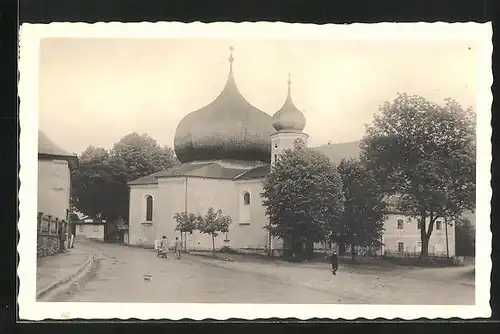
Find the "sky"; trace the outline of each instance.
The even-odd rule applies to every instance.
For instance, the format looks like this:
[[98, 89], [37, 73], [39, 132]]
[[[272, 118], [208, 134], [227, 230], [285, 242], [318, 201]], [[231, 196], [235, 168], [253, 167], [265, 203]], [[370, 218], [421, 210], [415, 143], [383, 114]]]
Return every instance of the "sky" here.
[[146, 133], [163, 145], [173, 146], [173, 140], [178, 122], [186, 115], [205, 106], [215, 99], [225, 85], [229, 69], [229, 47], [233, 46], [233, 70], [235, 79], [241, 93], [252, 105], [271, 115], [279, 109], [286, 100], [288, 73], [292, 75], [292, 97], [297, 107], [303, 111], [307, 121], [305, 132], [309, 134], [309, 146], [346, 142], [362, 139], [366, 124], [370, 124], [379, 107], [384, 101], [393, 100], [398, 92], [420, 95], [434, 102], [443, 103], [445, 98], [452, 97], [465, 107], [476, 106], [478, 51], [473, 41], [430, 41], [308, 40], [188, 39], [49, 38], [40, 42], [39, 111], [39, 128], [61, 147], [69, 152], [80, 153], [90, 145], [108, 149], [123, 136], [131, 132]]

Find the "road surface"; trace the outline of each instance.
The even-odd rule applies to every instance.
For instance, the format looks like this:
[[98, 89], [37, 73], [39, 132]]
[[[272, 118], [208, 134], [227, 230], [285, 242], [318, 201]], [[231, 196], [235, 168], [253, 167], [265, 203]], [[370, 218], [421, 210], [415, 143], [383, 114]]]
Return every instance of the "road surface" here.
[[[296, 303], [317, 304], [321, 303], [350, 304], [474, 304], [474, 291], [473, 280], [463, 278], [467, 268], [453, 268], [411, 269], [399, 267], [381, 268], [370, 268], [341, 266], [337, 276], [332, 275], [326, 264], [301, 265], [289, 263], [246, 260], [242, 257], [233, 262], [218, 260], [192, 255], [184, 255], [179, 261], [170, 254], [168, 259], [157, 258], [155, 251], [127, 246], [86, 241], [80, 241], [74, 246], [90, 250], [97, 256], [98, 262], [86, 280], [74, 285], [73, 288], [56, 296], [52, 301], [89, 302], [105, 302], [220, 303]], [[145, 275], [151, 275], [151, 281], [144, 281]]]

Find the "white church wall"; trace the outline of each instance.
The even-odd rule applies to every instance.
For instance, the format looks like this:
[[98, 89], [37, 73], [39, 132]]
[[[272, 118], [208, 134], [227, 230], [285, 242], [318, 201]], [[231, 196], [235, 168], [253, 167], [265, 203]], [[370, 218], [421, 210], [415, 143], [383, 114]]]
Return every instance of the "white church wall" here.
[[[188, 192], [187, 211], [197, 214], [204, 215], [211, 206], [216, 210], [221, 209], [225, 215], [229, 215], [232, 218], [233, 222], [227, 237], [231, 240], [231, 235], [237, 216], [237, 199], [234, 181], [230, 180], [213, 179], [209, 178], [188, 178]], [[187, 235], [187, 245], [188, 249], [203, 250], [212, 250], [212, 240], [210, 236], [196, 231], [191, 235]], [[223, 234], [215, 238], [215, 248], [220, 249], [223, 245], [227, 235]], [[180, 236], [180, 233], [175, 234]]]
[[[265, 213], [265, 208], [262, 204], [262, 199], [261, 194], [263, 190], [262, 179], [254, 180], [236, 181], [236, 187], [239, 212], [231, 230], [230, 236], [232, 248], [239, 249], [245, 248], [250, 249], [264, 249], [268, 244], [268, 232], [264, 227], [268, 225], [269, 221]], [[244, 199], [245, 193], [250, 193], [250, 204], [245, 204]]]
[[157, 226], [154, 232], [155, 238], [157, 241], [165, 235], [168, 239], [171, 246], [176, 236], [181, 236], [175, 229], [177, 224], [173, 218], [175, 213], [184, 212], [185, 208], [185, 201], [186, 179], [185, 177], [177, 177], [173, 178], [163, 178], [158, 180], [158, 199], [156, 208], [157, 220]]
[[[155, 238], [154, 231], [157, 223], [159, 202], [157, 194], [158, 192], [156, 183], [153, 185], [138, 185], [130, 187], [129, 227], [129, 245], [148, 246], [153, 246]], [[146, 199], [150, 194], [153, 198], [153, 220], [150, 222], [146, 221]]]

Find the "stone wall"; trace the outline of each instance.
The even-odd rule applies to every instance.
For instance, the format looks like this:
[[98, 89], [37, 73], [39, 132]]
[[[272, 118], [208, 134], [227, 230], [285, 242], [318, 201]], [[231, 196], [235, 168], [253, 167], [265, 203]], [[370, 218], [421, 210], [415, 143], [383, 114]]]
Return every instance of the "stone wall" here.
[[40, 258], [58, 253], [60, 250], [60, 240], [59, 236], [51, 235], [40, 235], [40, 233], [37, 237], [37, 258]]

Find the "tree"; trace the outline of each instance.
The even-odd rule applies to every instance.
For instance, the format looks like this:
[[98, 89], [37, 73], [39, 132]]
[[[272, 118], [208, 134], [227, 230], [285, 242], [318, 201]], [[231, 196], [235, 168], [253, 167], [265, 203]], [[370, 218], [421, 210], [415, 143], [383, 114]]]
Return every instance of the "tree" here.
[[355, 253], [355, 246], [370, 247], [378, 247], [382, 245], [381, 240], [384, 229], [384, 220], [385, 204], [383, 200], [383, 194], [378, 184], [370, 171], [366, 169], [360, 161], [352, 159], [348, 160], [343, 159], [338, 166], [338, 171], [341, 177], [343, 193], [345, 198], [344, 209], [340, 222], [339, 255], [345, 255], [345, 243], [351, 246], [351, 253], [354, 260]]
[[368, 126], [361, 144], [362, 157], [386, 193], [397, 199], [397, 209], [404, 213], [421, 221], [421, 239], [422, 245], [421, 258], [427, 258], [429, 239], [433, 230], [435, 221], [439, 218], [458, 218], [465, 210], [473, 210], [475, 205], [475, 119], [471, 108], [464, 110], [455, 100], [447, 99], [444, 106], [440, 106], [421, 97], [398, 94], [394, 101], [384, 103], [380, 108], [381, 114], [374, 116], [373, 125]]
[[108, 207], [114, 207], [113, 198], [109, 196], [110, 189], [110, 185], [113, 181], [111, 166], [109, 164], [109, 153], [106, 149], [90, 146], [79, 156], [79, 167], [72, 177], [72, 195], [73, 205], [81, 212], [91, 217], [96, 217], [100, 213], [106, 213]]
[[[181, 232], [181, 244], [184, 241], [184, 249], [187, 250], [187, 233], [191, 234], [197, 227], [199, 217], [192, 213], [182, 212], [180, 213], [175, 213], [173, 217], [177, 223], [176, 230]], [[184, 239], [183, 238], [184, 233]]]
[[462, 217], [455, 222], [455, 245], [456, 249], [455, 254], [463, 256], [475, 256], [475, 227], [470, 220], [464, 217]]
[[204, 217], [203, 215], [197, 218], [198, 224], [197, 228], [201, 233], [210, 235], [212, 239], [213, 251], [215, 256], [215, 239], [219, 233], [225, 233], [229, 232], [229, 227], [233, 221], [230, 216], [223, 215], [223, 213], [220, 209], [216, 211], [211, 207], [210, 207]]
[[310, 247], [305, 255], [312, 255], [312, 242], [324, 242], [327, 238], [334, 239], [338, 232], [338, 224], [343, 208], [343, 199], [341, 180], [336, 168], [324, 155], [301, 146], [297, 146], [294, 150], [284, 150], [273, 166], [264, 183], [262, 196], [266, 214], [269, 218], [270, 224], [267, 228], [272, 236], [276, 236], [284, 240], [286, 245], [289, 241], [292, 254], [302, 258], [304, 245]]
[[129, 181], [135, 180], [141, 177], [160, 171], [165, 170], [177, 163], [175, 156], [172, 149], [168, 147], [160, 147], [155, 140], [146, 134], [140, 135], [134, 132], [122, 137], [119, 142], [115, 143], [109, 155], [121, 165], [123, 165], [126, 171], [125, 178]]
[[168, 168], [176, 163], [176, 159], [171, 149], [167, 147], [160, 147], [155, 140], [144, 134], [133, 133], [124, 137], [110, 150], [89, 146], [80, 156], [80, 166], [73, 176], [73, 205], [81, 212], [93, 218], [100, 214], [107, 219], [112, 220], [122, 217], [128, 217], [129, 211], [129, 189], [127, 182]]

